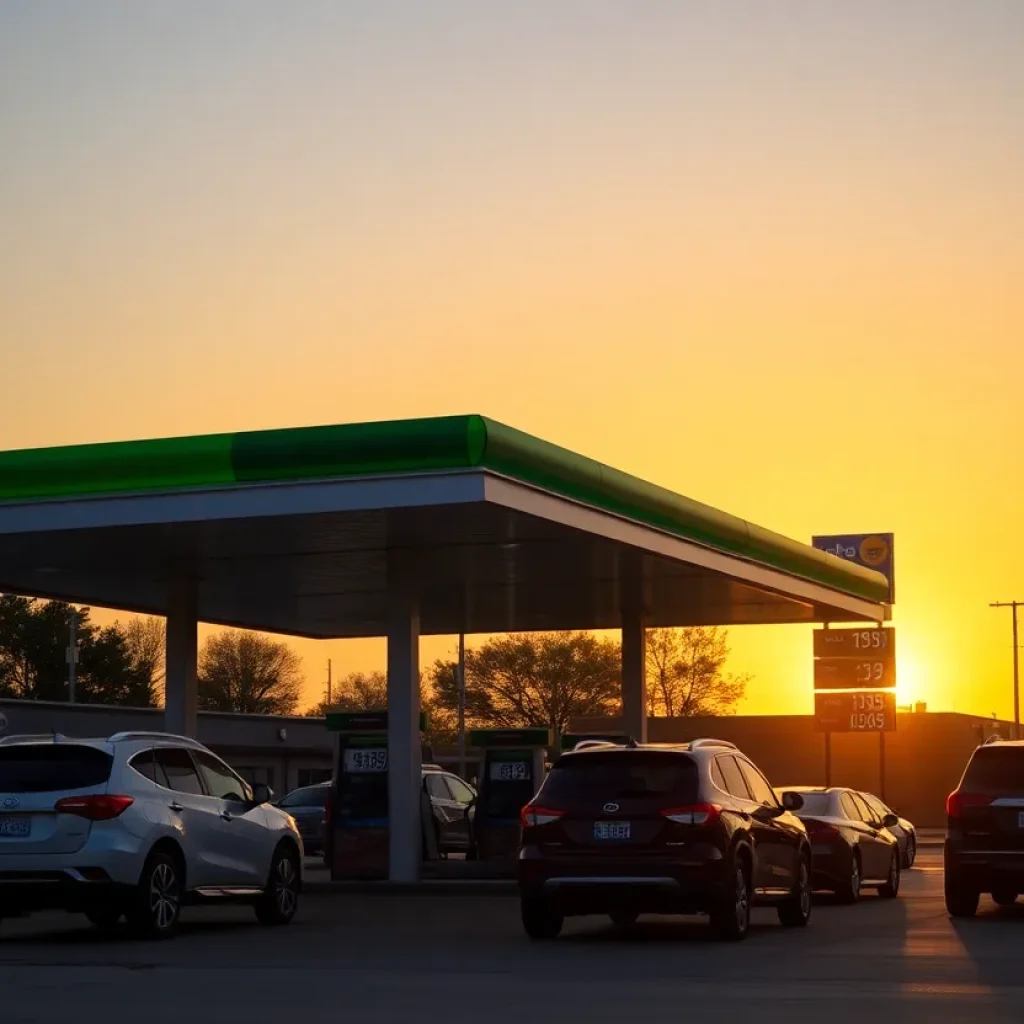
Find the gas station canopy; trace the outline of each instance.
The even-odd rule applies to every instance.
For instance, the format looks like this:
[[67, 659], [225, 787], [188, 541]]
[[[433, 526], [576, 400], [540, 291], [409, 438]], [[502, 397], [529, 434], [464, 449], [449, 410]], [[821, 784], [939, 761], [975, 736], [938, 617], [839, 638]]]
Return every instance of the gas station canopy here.
[[619, 627], [624, 580], [638, 583], [646, 625], [875, 621], [888, 618], [884, 577], [481, 416], [460, 416], [0, 452], [0, 590], [153, 614], [168, 614], [171, 581], [184, 575], [194, 580], [200, 621], [320, 638], [386, 635], [389, 567], [398, 556], [418, 580], [422, 634]]

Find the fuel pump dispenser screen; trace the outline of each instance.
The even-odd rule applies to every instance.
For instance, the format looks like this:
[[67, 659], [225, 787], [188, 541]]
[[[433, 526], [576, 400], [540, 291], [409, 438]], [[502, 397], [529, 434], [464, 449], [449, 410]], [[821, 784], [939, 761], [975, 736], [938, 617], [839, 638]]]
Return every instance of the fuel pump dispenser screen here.
[[530, 762], [525, 761], [492, 761], [490, 765], [490, 781], [509, 782], [530, 780], [532, 773], [532, 766]]
[[379, 773], [386, 772], [388, 767], [388, 752], [386, 747], [375, 747], [369, 748], [349, 747], [344, 750], [344, 771], [356, 773]]

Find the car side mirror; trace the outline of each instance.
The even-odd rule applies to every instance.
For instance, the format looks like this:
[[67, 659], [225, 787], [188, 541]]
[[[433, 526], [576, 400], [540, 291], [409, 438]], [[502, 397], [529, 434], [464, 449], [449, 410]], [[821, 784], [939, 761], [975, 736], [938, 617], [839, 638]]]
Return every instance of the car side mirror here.
[[788, 811], [794, 812], [803, 808], [804, 804], [804, 798], [800, 793], [792, 791], [787, 791], [782, 794], [782, 805]]
[[899, 824], [899, 820], [898, 816], [892, 813], [890, 813], [885, 815], [882, 822], [883, 827], [889, 828]]
[[257, 783], [252, 786], [253, 800], [254, 804], [258, 806], [266, 804], [271, 802], [274, 796], [273, 791], [269, 786], [263, 783]]

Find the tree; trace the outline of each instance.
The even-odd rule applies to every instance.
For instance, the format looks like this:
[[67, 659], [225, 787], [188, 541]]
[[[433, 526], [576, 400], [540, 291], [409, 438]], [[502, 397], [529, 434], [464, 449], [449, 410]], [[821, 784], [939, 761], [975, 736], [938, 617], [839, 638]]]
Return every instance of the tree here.
[[155, 693], [161, 689], [164, 681], [166, 669], [166, 625], [164, 620], [149, 616], [136, 616], [121, 625], [124, 634], [129, 661], [133, 672], [140, 678], [146, 679]]
[[76, 631], [79, 656], [76, 675], [76, 701], [83, 703], [106, 703], [142, 707], [155, 706], [156, 696], [151, 677], [132, 662], [125, 630], [119, 623], [101, 629], [91, 622], [89, 610], [56, 601], [39, 601], [8, 595], [0, 596], [0, 695], [31, 700], [67, 701], [70, 695], [66, 654], [69, 643], [71, 614], [77, 617]]
[[731, 714], [744, 695], [749, 676], [726, 674], [724, 668], [729, 652], [727, 631], [714, 626], [673, 629], [652, 629], [647, 631], [646, 656], [648, 714], [653, 717], [693, 717]]
[[[563, 734], [572, 717], [613, 715], [621, 712], [621, 659], [619, 645], [585, 632], [557, 633], [513, 634], [490, 639], [478, 649], [466, 651], [466, 720], [482, 726], [505, 727], [545, 726]], [[434, 703], [446, 713], [458, 712], [457, 676], [452, 662], [441, 660], [431, 668]]]
[[300, 657], [286, 644], [252, 632], [231, 630], [208, 637], [201, 649], [198, 666], [198, 705], [203, 710], [256, 714], [293, 714], [300, 699], [304, 678]]

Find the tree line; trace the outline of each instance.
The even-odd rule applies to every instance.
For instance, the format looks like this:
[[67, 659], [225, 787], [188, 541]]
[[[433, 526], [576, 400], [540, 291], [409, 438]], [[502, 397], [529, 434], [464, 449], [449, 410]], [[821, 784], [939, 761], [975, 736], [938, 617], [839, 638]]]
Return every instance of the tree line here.
[[[67, 702], [69, 698], [69, 668], [67, 658], [71, 632], [71, 614], [75, 614], [78, 654], [75, 697], [77, 702], [148, 708], [162, 705], [165, 664], [165, 620], [151, 617], [134, 617], [101, 627], [91, 621], [90, 610], [55, 601], [39, 601], [4, 594], [0, 598], [0, 697]], [[300, 704], [304, 680], [300, 657], [288, 645], [256, 633], [232, 630], [208, 637], [200, 649], [198, 659], [198, 706], [204, 710], [262, 714], [295, 714]]]
[[[548, 632], [497, 636], [465, 652], [465, 716], [468, 727], [504, 727], [545, 726], [564, 734], [573, 718], [621, 715], [621, 650], [619, 642], [584, 632]], [[688, 717], [732, 714], [744, 695], [749, 676], [730, 673], [726, 669], [729, 652], [727, 631], [716, 627], [689, 627], [674, 629], [651, 629], [647, 635], [647, 711], [651, 717]], [[454, 658], [437, 660], [421, 676], [421, 704], [428, 714], [430, 740], [439, 746], [455, 740], [459, 703], [458, 664]], [[369, 710], [387, 707], [387, 680], [384, 671], [352, 674], [341, 680], [331, 706], [338, 710]], [[306, 713], [321, 716], [329, 709], [322, 703]]]
[[[101, 627], [91, 621], [89, 610], [59, 602], [0, 595], [0, 697], [58, 701], [68, 700], [67, 652], [71, 614], [77, 615], [78, 656], [76, 698], [77, 702], [154, 708], [162, 703], [165, 654], [164, 620], [140, 616]], [[617, 640], [585, 632], [544, 632], [495, 636], [465, 653], [466, 682], [465, 715], [467, 727], [545, 726], [562, 734], [573, 718], [614, 716], [621, 713], [621, 648]], [[227, 629], [205, 639], [198, 656], [198, 705], [202, 710], [257, 714], [296, 714], [305, 682], [300, 657], [288, 644], [255, 632]], [[732, 713], [743, 696], [748, 677], [727, 672], [728, 632], [713, 626], [647, 630], [647, 711], [650, 716], [681, 717]], [[439, 745], [455, 740], [459, 702], [458, 667], [455, 657], [438, 659], [421, 674], [421, 704], [428, 713], [431, 741]], [[342, 710], [384, 709], [388, 703], [385, 672], [352, 673], [337, 682], [330, 706]], [[322, 702], [305, 713], [321, 717], [328, 709]]]

